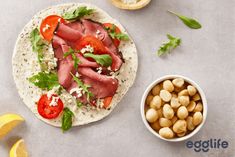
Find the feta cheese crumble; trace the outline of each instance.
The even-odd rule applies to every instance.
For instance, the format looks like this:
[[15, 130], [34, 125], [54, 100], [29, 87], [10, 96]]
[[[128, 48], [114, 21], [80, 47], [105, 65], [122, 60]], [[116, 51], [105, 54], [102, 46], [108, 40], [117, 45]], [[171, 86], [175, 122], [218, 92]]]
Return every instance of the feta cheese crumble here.
[[80, 88], [76, 87], [77, 88], [72, 88], [69, 93], [72, 95], [74, 93], [78, 94], [77, 95], [77, 97], [81, 97], [82, 95], [82, 90], [84, 89]]
[[92, 45], [87, 45], [83, 48], [82, 48], [80, 52], [84, 54], [86, 52], [94, 53], [92, 52], [94, 52], [94, 48], [92, 47], [90, 46]]
[[98, 37], [101, 33], [100, 29], [99, 31], [98, 29], [96, 32], [96, 38], [98, 38]]
[[102, 72], [102, 67], [97, 67], [99, 68], [96, 68], [98, 74], [101, 74]]
[[49, 105], [49, 106], [53, 106], [52, 107], [59, 105], [58, 104], [59, 97], [57, 96], [52, 96], [52, 100]]
[[50, 28], [50, 25], [46, 24], [45, 28], [44, 26], [42, 30], [44, 32]]

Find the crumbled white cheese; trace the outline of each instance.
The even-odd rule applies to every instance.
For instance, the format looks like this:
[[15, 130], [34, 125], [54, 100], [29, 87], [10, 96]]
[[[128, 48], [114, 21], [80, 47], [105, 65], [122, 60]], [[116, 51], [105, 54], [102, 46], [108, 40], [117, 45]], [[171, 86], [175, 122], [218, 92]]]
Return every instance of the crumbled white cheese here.
[[77, 71], [75, 75], [78, 79], [80, 76], [80, 75]]
[[98, 29], [96, 32], [96, 38], [98, 38], [98, 37], [101, 33], [100, 29], [99, 31]]
[[101, 74], [102, 72], [102, 67], [97, 67], [99, 68], [96, 68], [98, 74]]
[[122, 0], [123, 3], [130, 4], [134, 4], [138, 2], [138, 0]]
[[53, 106], [53, 107], [58, 105], [59, 96], [58, 98], [57, 96], [52, 96], [52, 100], [49, 105], [49, 106]]
[[69, 93], [72, 95], [74, 93], [78, 94], [77, 95], [77, 97], [81, 97], [82, 95], [82, 90], [84, 89], [80, 88], [76, 87], [77, 88], [72, 88]]
[[88, 52], [93, 53], [94, 52], [94, 48], [92, 47], [90, 46], [92, 45], [87, 45], [83, 48], [82, 48], [80, 52], [83, 53]]
[[61, 22], [61, 18], [60, 19], [59, 17], [58, 22]]
[[110, 70], [111, 72], [111, 66], [109, 66], [108, 65], [107, 70]]
[[59, 59], [55, 58], [53, 60], [48, 62], [48, 71], [50, 71], [56, 68], [57, 66], [57, 60]]
[[57, 92], [60, 87], [61, 86], [59, 86], [55, 86], [57, 87], [53, 87], [53, 89], [47, 92], [47, 96], [49, 100], [52, 96], [52, 95], [56, 93], [56, 90]]
[[46, 24], [45, 27], [43, 27], [42, 31], [44, 32], [50, 28], [50, 25]]

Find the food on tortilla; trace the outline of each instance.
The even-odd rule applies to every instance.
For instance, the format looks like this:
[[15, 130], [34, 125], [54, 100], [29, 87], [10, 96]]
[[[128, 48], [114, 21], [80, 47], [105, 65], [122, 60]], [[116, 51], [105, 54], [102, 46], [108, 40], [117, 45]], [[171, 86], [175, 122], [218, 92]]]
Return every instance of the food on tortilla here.
[[[13, 72], [17, 87], [21, 96], [27, 105], [39, 118], [48, 123], [55, 126], [61, 126], [64, 132], [73, 126], [80, 125], [96, 121], [108, 115], [133, 83], [137, 67], [137, 58], [135, 46], [125, 31], [122, 26], [97, 7], [85, 4], [66, 4], [47, 9], [41, 12], [33, 18], [31, 22], [27, 25], [21, 34], [22, 37], [18, 39], [13, 57]], [[30, 43], [31, 50], [28, 48], [24, 50], [22, 45], [23, 41]], [[26, 68], [20, 59], [27, 60], [33, 60]], [[26, 89], [21, 89], [22, 85], [26, 85]], [[36, 59], [33, 55], [37, 53]], [[32, 105], [34, 99], [36, 104]], [[28, 69], [31, 65], [32, 69]]]

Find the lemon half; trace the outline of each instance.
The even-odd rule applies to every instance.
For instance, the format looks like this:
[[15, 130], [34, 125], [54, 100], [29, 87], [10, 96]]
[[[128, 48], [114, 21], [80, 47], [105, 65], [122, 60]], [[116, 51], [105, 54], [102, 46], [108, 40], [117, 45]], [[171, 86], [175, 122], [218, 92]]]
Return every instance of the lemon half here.
[[28, 157], [28, 152], [27, 152], [25, 144], [23, 139], [20, 139], [20, 140], [16, 142], [13, 146], [10, 151], [10, 157]]
[[24, 120], [20, 115], [14, 114], [5, 114], [1, 116], [0, 117], [0, 139], [2, 138], [10, 132], [11, 130], [24, 121]]

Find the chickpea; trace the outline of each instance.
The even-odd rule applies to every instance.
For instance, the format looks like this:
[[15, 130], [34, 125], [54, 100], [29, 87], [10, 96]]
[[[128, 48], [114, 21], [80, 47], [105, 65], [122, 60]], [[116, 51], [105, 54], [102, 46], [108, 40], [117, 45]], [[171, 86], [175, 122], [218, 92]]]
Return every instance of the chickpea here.
[[152, 123], [156, 121], [158, 118], [158, 114], [156, 110], [151, 108], [152, 109], [147, 110], [146, 114], [146, 118], [148, 122]]
[[189, 116], [188, 116], [186, 120], [187, 124], [187, 129], [191, 131], [194, 130], [195, 127], [193, 123], [193, 117]]
[[177, 78], [172, 81], [172, 82], [175, 87], [180, 88], [184, 85], [184, 79], [180, 78]]
[[173, 131], [178, 134], [181, 133], [186, 132], [187, 128], [186, 129], [187, 125], [185, 120], [177, 120], [173, 126]]
[[188, 104], [187, 109], [190, 113], [191, 112], [195, 109], [196, 104], [195, 101], [190, 101], [189, 106]]
[[161, 127], [159, 123], [159, 121], [157, 121], [155, 122], [150, 124], [151, 128], [152, 128], [156, 131], [158, 131], [162, 128]]
[[165, 104], [163, 107], [163, 113], [164, 117], [168, 119], [172, 119], [174, 115], [174, 111], [173, 110], [169, 104]]
[[149, 94], [146, 99], [146, 104], [149, 105], [153, 98], [153, 95]]
[[160, 118], [159, 121], [160, 126], [163, 127], [170, 127], [172, 124], [171, 120], [170, 120], [166, 118]]
[[163, 127], [165, 128], [161, 128], [159, 131], [160, 136], [164, 137], [165, 138], [170, 139], [174, 137], [174, 134], [172, 130], [168, 127]]
[[166, 91], [173, 92], [174, 90], [174, 86], [170, 80], [167, 80], [163, 82], [163, 89], [168, 90]]
[[178, 98], [172, 97], [171, 102], [170, 103], [172, 108], [178, 108], [181, 104], [179, 102]]
[[188, 96], [189, 94], [187, 90], [185, 89], [181, 91], [178, 93], [178, 96]]
[[185, 119], [188, 115], [188, 111], [186, 107], [184, 106], [182, 106], [178, 108], [177, 115], [179, 119]]
[[186, 130], [185, 132], [179, 133], [177, 135], [178, 137], [182, 137], [186, 135]]
[[188, 105], [190, 102], [189, 96], [179, 96], [179, 100], [180, 104], [184, 106], [188, 106]]
[[154, 96], [156, 95], [159, 95], [160, 93], [161, 88], [160, 85], [156, 85], [154, 88], [153, 86], [152, 93]]
[[172, 124], [176, 124], [175, 123], [178, 119], [175, 115], [171, 120]]
[[169, 102], [171, 99], [172, 98], [171, 93], [166, 90], [161, 90], [160, 92], [160, 96], [164, 102]]
[[195, 112], [193, 116], [193, 123], [196, 127], [198, 125], [202, 122], [203, 118], [202, 113], [200, 112]]
[[161, 106], [162, 102], [161, 98], [157, 95], [156, 96], [155, 95], [150, 103], [150, 107], [155, 109], [159, 109]]
[[187, 90], [190, 96], [194, 96], [197, 92], [196, 88], [194, 86], [190, 85], [188, 85], [187, 88]]
[[192, 100], [197, 101], [201, 100], [200, 95], [198, 93], [196, 94], [192, 97]]
[[196, 112], [202, 112], [203, 108], [203, 106], [201, 102], [197, 103], [197, 104], [194, 109], [193, 111]]

